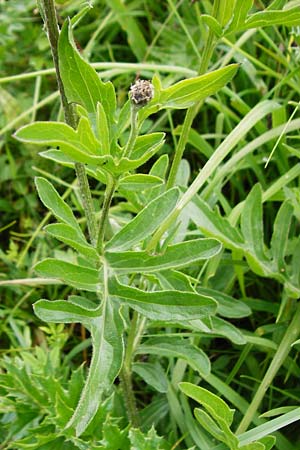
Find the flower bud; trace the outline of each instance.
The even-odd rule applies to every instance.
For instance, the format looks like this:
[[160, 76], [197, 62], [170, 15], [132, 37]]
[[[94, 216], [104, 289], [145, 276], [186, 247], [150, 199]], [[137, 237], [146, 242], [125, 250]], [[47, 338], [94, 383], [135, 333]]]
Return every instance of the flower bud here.
[[130, 98], [133, 104], [140, 107], [144, 106], [153, 98], [154, 92], [154, 88], [151, 82], [147, 80], [142, 80], [138, 79], [133, 85], [132, 84], [129, 92]]

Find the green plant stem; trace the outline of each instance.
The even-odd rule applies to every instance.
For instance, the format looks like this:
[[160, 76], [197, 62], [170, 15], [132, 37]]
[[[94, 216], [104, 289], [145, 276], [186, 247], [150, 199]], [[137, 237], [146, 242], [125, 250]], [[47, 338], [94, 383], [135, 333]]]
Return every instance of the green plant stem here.
[[[187, 110], [177, 148], [176, 147], [175, 155], [171, 167], [167, 183], [167, 190], [174, 186], [176, 177], [183, 154], [186, 146], [193, 121], [197, 114], [203, 102], [203, 101], [198, 102]], [[198, 75], [202, 75], [207, 71], [208, 67], [216, 42], [212, 31], [210, 28], [204, 49], [203, 54], [198, 72]], [[213, 8], [213, 15], [215, 16], [217, 13], [219, 4], [219, 0], [215, 0]]]
[[134, 393], [132, 383], [132, 362], [135, 350], [138, 345], [144, 330], [146, 319], [141, 317], [135, 310], [133, 313], [133, 318], [131, 322], [127, 341], [125, 357], [120, 375], [124, 397], [127, 408], [128, 415], [131, 422], [134, 427], [139, 427], [139, 419], [137, 407]]
[[91, 194], [84, 164], [80, 163], [75, 163], [75, 170], [79, 185], [80, 198], [81, 198], [86, 218], [87, 224], [90, 240], [93, 246], [96, 247], [97, 241], [97, 228], [94, 209]]
[[257, 390], [255, 395], [238, 428], [235, 434], [240, 434], [246, 431], [252, 420], [267, 390], [271, 384], [278, 371], [283, 364], [290, 351], [291, 346], [294, 341], [296, 341], [300, 333], [300, 302], [296, 306], [296, 311], [292, 320], [284, 335], [269, 367], [262, 381]]
[[108, 218], [109, 210], [114, 193], [116, 188], [117, 182], [114, 178], [109, 175], [107, 177], [107, 184], [101, 213], [99, 225], [99, 230], [97, 242], [97, 248], [100, 254], [101, 254], [103, 250], [103, 246], [105, 230]]
[[138, 413], [137, 409], [135, 396], [133, 391], [132, 380], [132, 372], [131, 368], [132, 358], [134, 350], [134, 346], [135, 334], [137, 330], [138, 314], [136, 311], [134, 311], [132, 320], [130, 326], [130, 330], [127, 341], [126, 350], [125, 356], [120, 376], [124, 397], [125, 402], [127, 407], [127, 411], [129, 419], [134, 427], [139, 427], [139, 422]]
[[131, 103], [131, 126], [129, 138], [123, 154], [124, 157], [128, 157], [129, 158], [131, 154], [134, 147], [135, 142], [138, 135], [138, 112], [139, 108], [133, 103]]
[[[70, 126], [75, 129], [77, 125], [77, 117], [73, 105], [68, 102], [63, 83], [61, 77], [59, 67], [58, 44], [59, 34], [59, 30], [55, 7], [55, 2], [52, 0], [41, 0], [41, 14], [44, 21], [47, 32], [56, 73], [57, 81], [66, 122]], [[95, 214], [90, 190], [84, 164], [80, 163], [75, 163], [75, 170], [79, 185], [79, 189], [82, 202], [86, 218], [89, 235], [91, 243], [95, 246], [97, 241], [97, 232]]]
[[55, 2], [52, 0], [42, 0], [41, 3], [43, 9], [42, 14], [43, 20], [45, 21], [45, 25], [51, 49], [56, 75], [59, 90], [64, 111], [66, 123], [74, 128], [76, 128], [77, 121], [73, 106], [68, 103], [63, 83], [61, 77], [59, 67], [58, 44], [59, 34], [59, 30], [56, 12], [55, 7]]

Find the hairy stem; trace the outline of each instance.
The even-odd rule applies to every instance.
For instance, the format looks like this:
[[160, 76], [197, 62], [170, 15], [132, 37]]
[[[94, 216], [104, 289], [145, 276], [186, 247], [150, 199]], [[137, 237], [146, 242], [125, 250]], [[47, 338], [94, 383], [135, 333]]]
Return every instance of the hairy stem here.
[[129, 419], [134, 427], [139, 427], [139, 421], [136, 403], [135, 396], [133, 391], [132, 380], [132, 372], [131, 368], [132, 358], [134, 350], [134, 341], [135, 335], [137, 328], [138, 317], [138, 313], [134, 311], [132, 320], [130, 326], [130, 331], [128, 336], [126, 348], [126, 352], [120, 376], [125, 402], [127, 407], [127, 411]]
[[128, 336], [125, 356], [122, 369], [120, 374], [120, 378], [122, 385], [124, 396], [125, 401], [127, 408], [128, 415], [131, 422], [134, 427], [138, 427], [140, 425], [139, 422], [138, 410], [137, 409], [135, 397], [132, 384], [132, 362], [135, 350], [139, 343], [143, 333], [146, 321], [145, 317], [141, 317], [136, 311], [134, 311], [132, 320], [130, 326], [130, 330]]
[[290, 351], [291, 345], [298, 337], [300, 333], [300, 302], [296, 306], [296, 311], [293, 318], [284, 335], [268, 369], [261, 383], [258, 388], [256, 393], [243, 418], [235, 434], [240, 434], [246, 431], [252, 420], [259, 406], [278, 371], [283, 364]]
[[99, 230], [97, 242], [97, 248], [100, 254], [101, 253], [102, 253], [103, 248], [104, 236], [107, 222], [108, 218], [109, 210], [114, 193], [116, 188], [117, 182], [117, 180], [116, 180], [109, 175], [107, 177], [107, 183], [102, 210], [99, 226]]
[[124, 152], [123, 156], [129, 158], [131, 154], [134, 147], [135, 142], [138, 135], [138, 109], [134, 103], [132, 103], [131, 106], [131, 126], [129, 138], [126, 146]]
[[[57, 81], [66, 122], [67, 124], [75, 129], [77, 125], [77, 117], [73, 105], [68, 102], [65, 92], [64, 86], [60, 75], [58, 49], [59, 29], [55, 7], [55, 2], [52, 0], [41, 0], [40, 3], [42, 17], [44, 21], [50, 45], [55, 68]], [[97, 232], [95, 214], [90, 190], [84, 164], [80, 163], [75, 163], [75, 170], [79, 185], [80, 194], [87, 222], [88, 230], [91, 243], [95, 246], [97, 241]]]

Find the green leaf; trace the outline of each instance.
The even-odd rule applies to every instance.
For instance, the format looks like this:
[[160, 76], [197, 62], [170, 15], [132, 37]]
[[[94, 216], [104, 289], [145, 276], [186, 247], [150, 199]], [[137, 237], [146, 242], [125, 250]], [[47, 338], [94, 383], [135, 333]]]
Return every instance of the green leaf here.
[[241, 445], [246, 445], [252, 442], [265, 437], [299, 420], [300, 409], [299, 407], [291, 411], [265, 423], [261, 425], [255, 427], [250, 430], [245, 432], [238, 436], [240, 446]]
[[88, 291], [96, 291], [99, 286], [99, 273], [97, 270], [88, 268], [84, 266], [77, 265], [67, 262], [51, 258], [48, 258], [36, 264], [34, 268], [36, 272], [43, 276], [60, 279], [65, 283], [75, 287], [79, 289], [84, 289]]
[[147, 43], [141, 30], [135, 18], [135, 13], [132, 14], [122, 0], [110, 0], [109, 6], [113, 12], [113, 16], [120, 24], [123, 30], [126, 32], [129, 44], [133, 53], [136, 57], [138, 61], [143, 61], [147, 52]]
[[99, 262], [99, 256], [94, 247], [87, 242], [82, 236], [78, 234], [74, 228], [67, 224], [51, 224], [45, 227], [46, 232], [60, 241], [70, 246], [86, 257], [96, 262]]
[[69, 205], [64, 201], [50, 182], [44, 178], [40, 177], [36, 177], [35, 182], [38, 194], [42, 202], [51, 212], [56, 218], [68, 225], [73, 229], [74, 229], [79, 239], [85, 239], [79, 225]]
[[76, 132], [76, 137], [79, 141], [83, 149], [88, 149], [89, 152], [94, 154], [94, 155], [98, 156], [102, 155], [101, 150], [101, 146], [103, 144], [101, 136], [101, 143], [96, 139], [92, 129], [89, 121], [87, 117], [82, 116], [79, 121]]
[[97, 102], [97, 107], [96, 126], [97, 134], [98, 138], [101, 143], [101, 155], [109, 155], [110, 153], [110, 132], [105, 111], [101, 103]]
[[[128, 436], [128, 428], [121, 430], [118, 423], [115, 423], [116, 421], [114, 417], [111, 417], [109, 411], [108, 413], [102, 427], [103, 438], [101, 440], [101, 444], [103, 444], [98, 446], [100, 447], [95, 447], [95, 450], [99, 449], [100, 450], [120, 450], [118, 449], [130, 450], [130, 444]], [[94, 450], [94, 445], [92, 449]], [[100, 435], [100, 429], [99, 432]]]
[[191, 292], [167, 291], [159, 291], [151, 292], [143, 291], [139, 289], [120, 284], [116, 279], [110, 279], [109, 286], [109, 292], [111, 296], [122, 301], [127, 305], [149, 318], [155, 320], [159, 320], [171, 322], [177, 321], [194, 319], [209, 315], [214, 314], [216, 310], [217, 304], [212, 298], [199, 295]]
[[176, 268], [190, 265], [200, 260], [206, 260], [213, 257], [221, 251], [221, 245], [217, 240], [211, 239], [197, 239], [168, 246], [163, 255], [149, 255], [146, 251], [124, 252], [106, 252], [105, 256], [110, 267], [118, 271], [133, 272], [153, 272], [172, 268]]
[[273, 10], [282, 9], [285, 4], [286, 4], [286, 0], [273, 0], [270, 5], [265, 9], [269, 10]]
[[204, 324], [211, 328], [212, 333], [220, 336], [230, 340], [234, 343], [238, 345], [244, 345], [247, 343], [247, 339], [242, 333], [239, 328], [235, 327], [234, 325], [227, 321], [216, 316], [213, 316], [208, 319], [204, 318], [202, 320]]
[[81, 57], [73, 41], [71, 23], [66, 21], [63, 26], [59, 37], [58, 48], [60, 72], [68, 101], [80, 104], [91, 114], [96, 114], [97, 110], [97, 102], [101, 103], [107, 116], [109, 121], [113, 121], [116, 107], [116, 102], [114, 89], [111, 82], [103, 83], [94, 69], [85, 61]]
[[138, 136], [135, 142], [134, 147], [132, 151], [132, 158], [130, 159], [136, 160], [140, 159], [142, 157], [148, 152], [152, 152], [152, 149], [160, 148], [160, 146], [164, 143], [165, 133], [161, 132], [155, 132], [157, 133], [152, 133], [140, 136]]
[[193, 399], [202, 405], [215, 420], [219, 423], [219, 419], [221, 423], [225, 422], [228, 427], [232, 424], [233, 416], [234, 411], [228, 407], [228, 405], [220, 398], [218, 396], [203, 388], [186, 382], [179, 383], [180, 390], [185, 394]]
[[[252, 269], [257, 271], [266, 270], [262, 273], [267, 274], [268, 259], [265, 252], [263, 229], [262, 204], [262, 193], [260, 185], [258, 184], [252, 188], [245, 201], [244, 207], [241, 214], [241, 228], [247, 248], [250, 251], [246, 254], [249, 265]], [[249, 252], [254, 254], [259, 264], [254, 261]]]
[[217, 311], [221, 316], [229, 318], [240, 318], [249, 316], [252, 312], [248, 305], [239, 300], [220, 291], [214, 289], [206, 288], [200, 286], [196, 289], [199, 294], [209, 296], [215, 299], [218, 303], [218, 307]]
[[164, 143], [164, 139], [165, 133], [159, 132], [157, 133], [153, 133], [143, 136], [139, 136], [136, 140], [134, 148], [130, 159], [126, 157], [119, 159], [121, 160], [116, 159], [111, 156], [102, 157], [98, 164], [105, 165], [105, 169], [109, 171], [114, 174], [119, 175], [125, 172], [135, 169], [143, 164], [147, 161], [161, 148]]
[[216, 238], [222, 242], [226, 248], [229, 248], [235, 250], [240, 250], [243, 243], [243, 239], [238, 229], [233, 227], [226, 218], [222, 218], [217, 211], [212, 211], [210, 207], [198, 196], [195, 196], [192, 202], [187, 206], [187, 210], [190, 215], [192, 220], [200, 229], [206, 235]]
[[168, 169], [169, 162], [169, 158], [167, 154], [163, 154], [157, 159], [151, 168], [150, 172], [150, 175], [160, 177], [158, 178], [164, 179], [166, 178], [166, 174]]
[[186, 275], [181, 272], [180, 272], [173, 270], [166, 270], [168, 271], [163, 271], [156, 274], [156, 278], [157, 277], [162, 288], [168, 290], [173, 289], [171, 290], [188, 291], [194, 292], [195, 291], [192, 286], [191, 283], [190, 279]]
[[149, 339], [137, 348], [137, 353], [142, 354], [151, 354], [163, 356], [170, 358], [172, 357], [184, 359], [194, 370], [199, 372], [205, 378], [210, 372], [210, 362], [206, 354], [198, 347], [192, 344], [189, 340], [178, 337], [164, 337], [157, 337]]
[[253, 0], [236, 0], [233, 11], [234, 12], [232, 20], [230, 21], [228, 29], [227, 28], [226, 34], [236, 31], [243, 28], [246, 20], [247, 15], [253, 4]]
[[153, 427], [146, 433], [148, 434], [144, 434], [138, 429], [130, 428], [129, 432], [129, 436], [131, 444], [131, 450], [166, 450], [165, 442], [162, 437], [159, 437]]
[[134, 174], [132, 175], [127, 175], [120, 179], [118, 187], [125, 190], [134, 191], [144, 191], [163, 184], [164, 180], [156, 176], [144, 174]]
[[273, 232], [270, 245], [271, 247], [272, 256], [276, 265], [276, 269], [280, 272], [285, 272], [286, 270], [285, 255], [288, 242], [289, 232], [290, 227], [293, 213], [293, 207], [288, 201], [284, 201], [281, 205], [276, 217], [274, 225]]
[[230, 429], [227, 423], [223, 420], [221, 418], [217, 420], [218, 424], [204, 411], [198, 408], [197, 407], [194, 411], [196, 419], [198, 420], [203, 427], [217, 439], [226, 444], [226, 447], [232, 450], [239, 450], [238, 445], [238, 439]]
[[294, 8], [282, 10], [283, 11], [272, 11], [270, 10], [266, 11], [262, 11], [252, 15], [246, 20], [245, 25], [243, 29], [255, 28], [260, 27], [280, 25], [289, 26], [299, 26], [300, 18], [300, 13], [299, 6], [295, 6]]
[[70, 301], [62, 300], [49, 301], [49, 300], [42, 299], [34, 303], [33, 307], [36, 315], [42, 320], [46, 322], [57, 323], [79, 323], [90, 324], [94, 318], [101, 316], [101, 308], [88, 309], [84, 306], [80, 306]]
[[155, 231], [160, 225], [162, 221], [166, 218], [176, 205], [179, 195], [179, 191], [176, 187], [159, 196], [148, 204], [140, 213], [120, 230], [106, 245], [106, 250], [111, 251], [119, 251], [126, 250], [139, 243]]
[[[71, 158], [67, 156], [59, 150], [55, 149], [47, 150], [39, 153], [39, 155], [45, 158], [55, 162], [65, 167], [68, 167], [74, 169], [75, 167], [75, 162]], [[103, 183], [104, 184], [107, 182], [106, 175], [99, 167], [86, 166], [86, 173], [90, 176]], [[103, 163], [107, 160], [103, 157], [102, 161]]]
[[187, 108], [191, 106], [195, 103], [209, 96], [214, 94], [228, 83], [234, 76], [238, 68], [238, 64], [233, 64], [228, 66], [197, 77], [184, 80], [177, 83], [165, 89], [160, 92], [158, 102], [162, 108]]
[[[57, 147], [66, 155], [75, 161], [93, 165], [102, 165], [107, 159], [107, 157], [96, 156], [91, 150], [96, 151], [96, 144], [89, 147], [81, 140], [84, 140], [84, 136], [88, 131], [86, 119], [82, 118], [80, 121], [77, 131], [65, 124], [60, 122], [36, 122], [25, 126], [19, 129], [14, 135], [19, 141], [44, 146], [52, 146]], [[90, 135], [88, 142], [91, 143], [92, 139]], [[99, 149], [99, 156], [100, 154], [100, 147]]]
[[104, 299], [101, 316], [94, 319], [91, 325], [90, 330], [92, 338], [93, 352], [89, 373], [79, 401], [74, 413], [67, 426], [70, 429], [75, 429], [76, 435], [79, 436], [84, 432], [97, 412], [102, 400], [103, 393], [110, 388], [114, 380], [120, 371], [123, 359], [123, 336], [124, 324], [119, 312], [118, 306], [111, 303], [108, 299]]
[[[194, 413], [196, 418], [202, 427], [209, 433], [217, 440], [226, 443], [227, 441], [226, 436], [223, 431], [211, 417], [210, 415], [205, 412], [205, 411], [198, 408], [195, 408]], [[236, 450], [237, 446], [235, 447], [230, 447], [231, 450], [233, 449]], [[238, 441], [236, 437], [236, 444], [238, 444]]]
[[216, 37], [220, 38], [221, 37], [223, 32], [222, 27], [218, 21], [217, 19], [210, 15], [204, 14], [203, 13], [200, 17], [203, 22], [212, 30]]
[[217, 17], [216, 17], [221, 26], [223, 27], [226, 25], [233, 15], [234, 10], [236, 1], [234, 0], [220, 0], [219, 5], [217, 13]]
[[151, 386], [157, 391], [165, 394], [168, 390], [168, 384], [166, 375], [163, 369], [159, 363], [151, 364], [153, 363], [143, 363], [139, 362], [133, 364], [132, 368], [134, 372], [138, 374], [147, 384]]

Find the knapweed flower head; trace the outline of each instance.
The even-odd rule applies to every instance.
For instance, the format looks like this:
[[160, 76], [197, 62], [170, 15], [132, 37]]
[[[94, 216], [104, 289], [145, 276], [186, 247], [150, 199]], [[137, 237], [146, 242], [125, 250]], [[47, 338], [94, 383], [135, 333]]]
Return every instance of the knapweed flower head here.
[[147, 80], [142, 80], [138, 79], [133, 85], [132, 84], [129, 92], [130, 98], [133, 104], [140, 107], [144, 106], [153, 98], [154, 92], [154, 88], [151, 82]]

